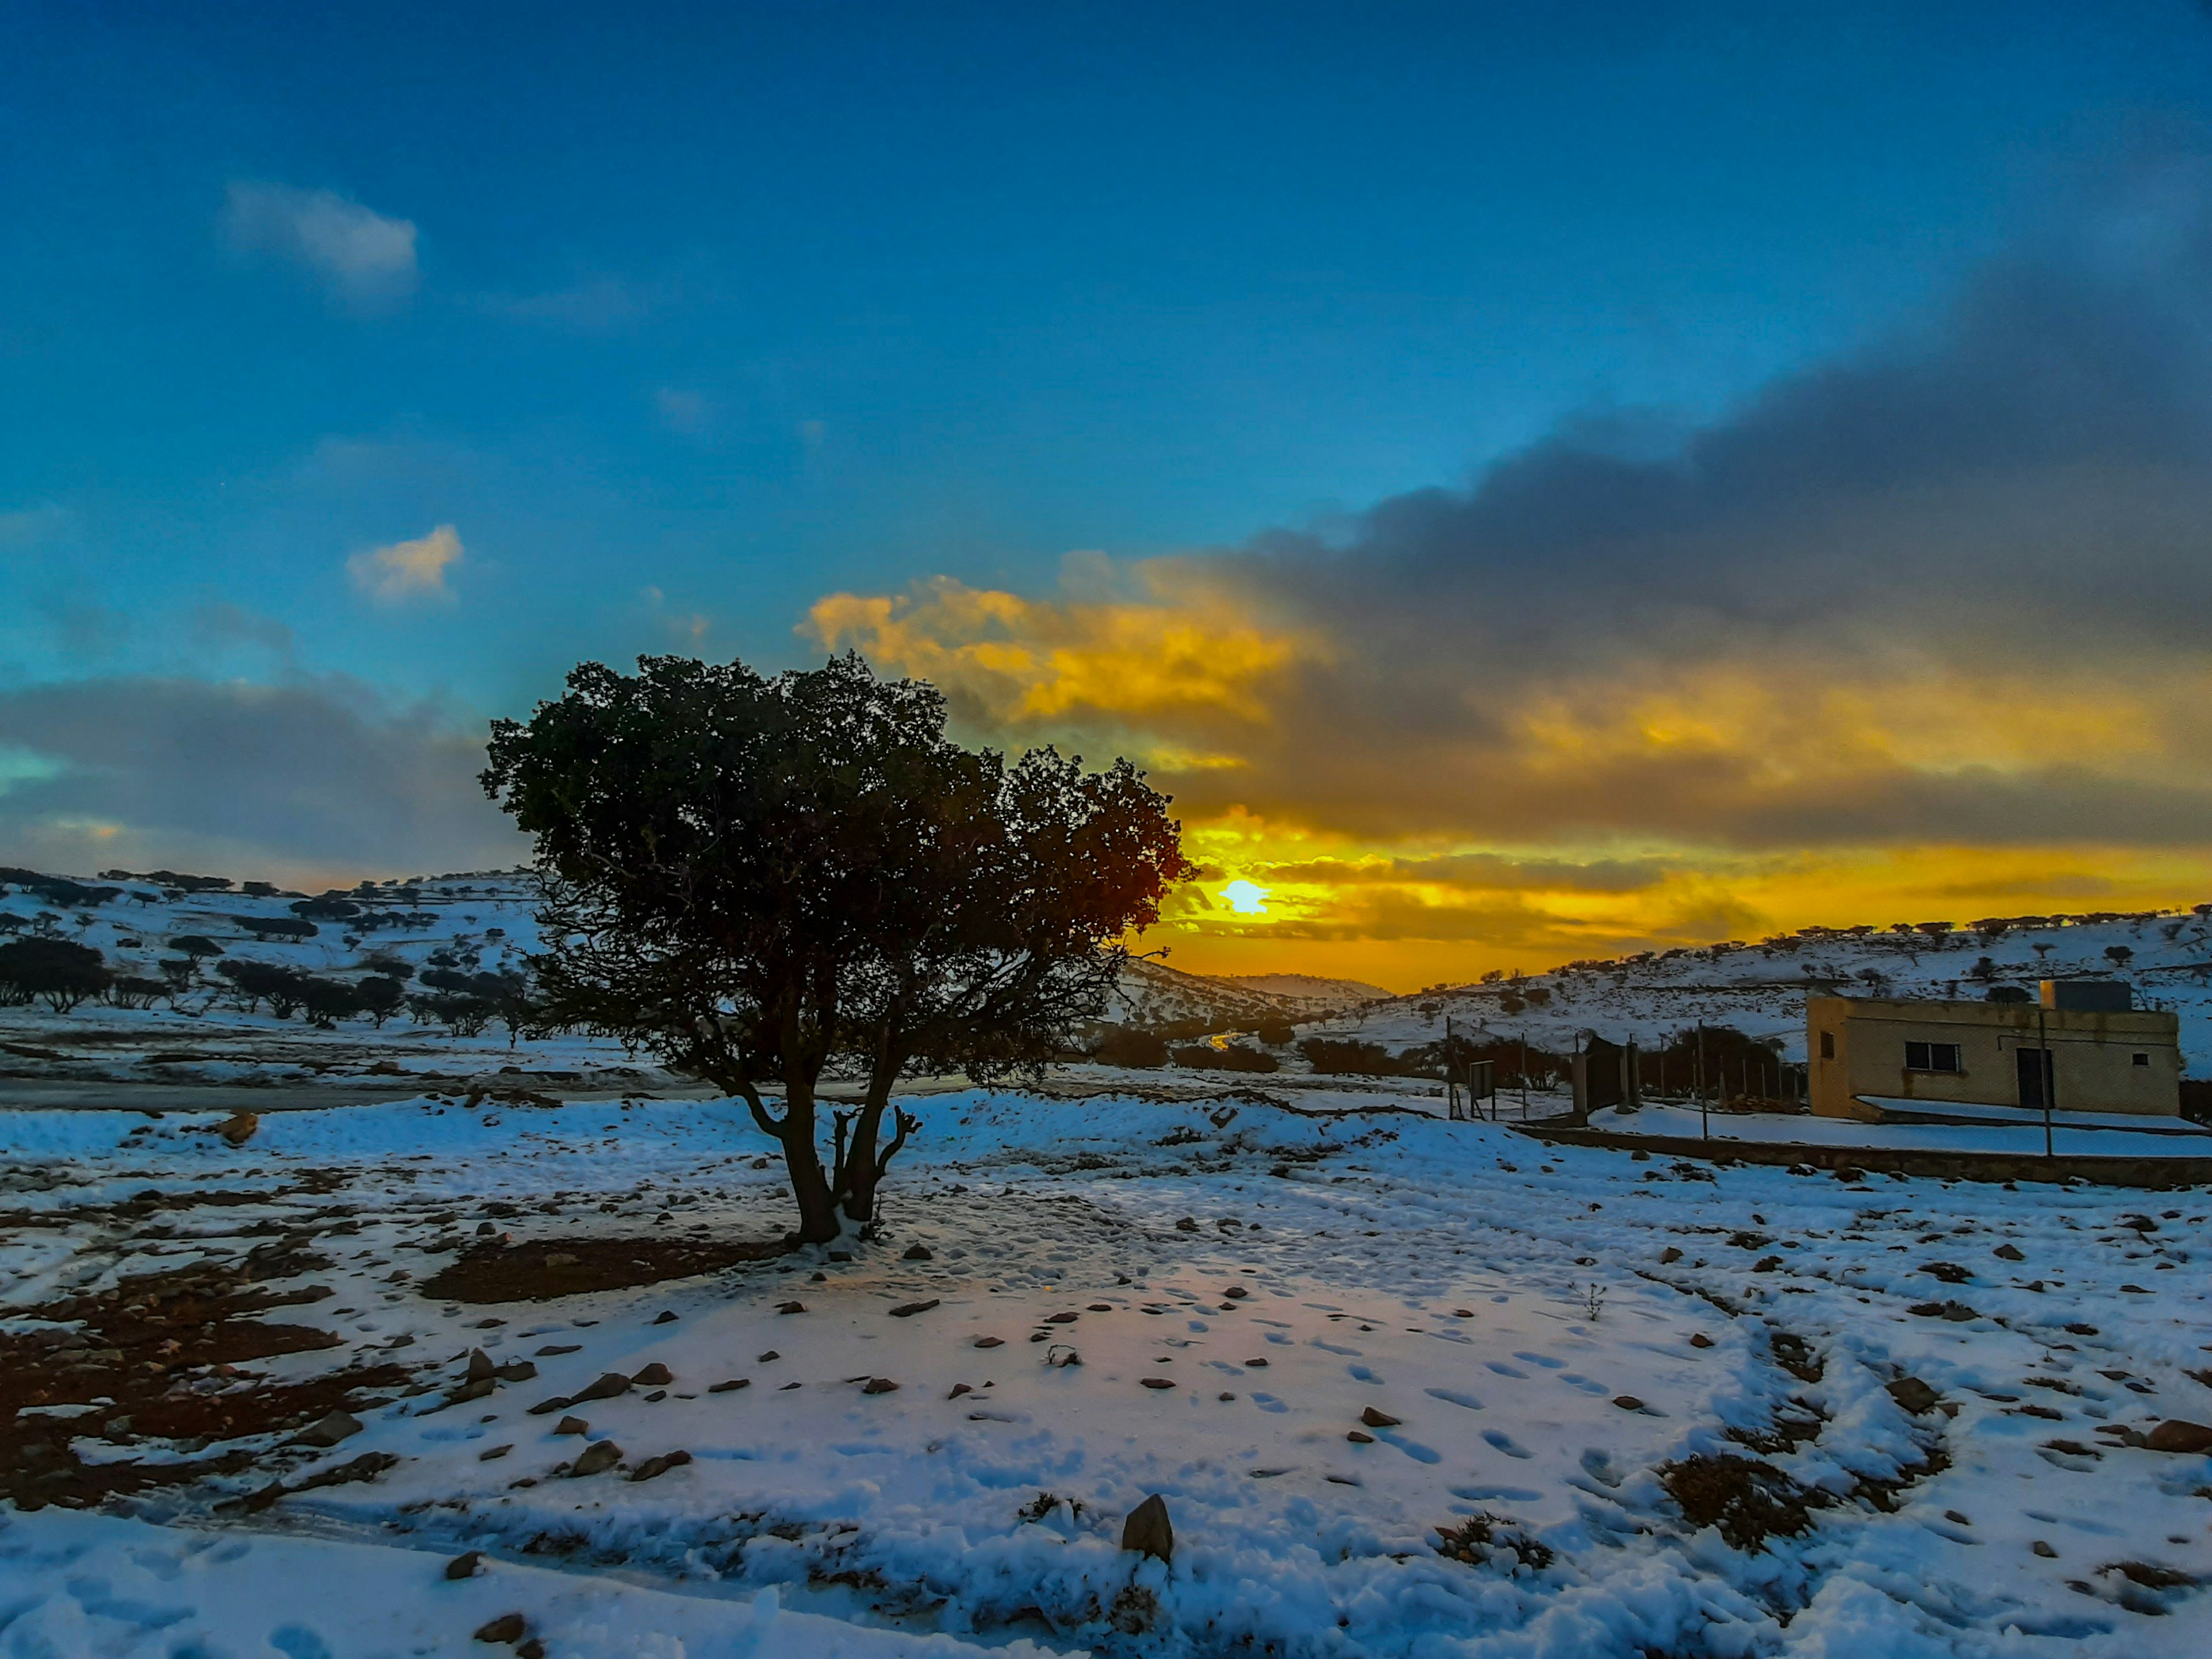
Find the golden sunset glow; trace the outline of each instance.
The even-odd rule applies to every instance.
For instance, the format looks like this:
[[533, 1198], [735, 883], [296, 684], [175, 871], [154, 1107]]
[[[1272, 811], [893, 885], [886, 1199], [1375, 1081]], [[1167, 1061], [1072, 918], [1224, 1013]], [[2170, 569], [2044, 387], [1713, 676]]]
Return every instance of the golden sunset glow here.
[[1401, 988], [1569, 960], [1823, 926], [2151, 907], [2212, 896], [2212, 826], [2197, 823], [2180, 793], [2212, 786], [2201, 732], [2212, 699], [2212, 665], [2195, 657], [2100, 653], [2027, 667], [2004, 651], [1906, 649], [1879, 637], [1729, 638], [1699, 651], [1623, 649], [1591, 659], [1409, 683], [1385, 647], [1361, 647], [1239, 570], [1170, 559], [1118, 567], [1089, 558], [1049, 600], [935, 580], [898, 596], [830, 595], [814, 606], [805, 629], [824, 645], [858, 647], [882, 669], [936, 680], [970, 734], [1012, 745], [1045, 741], [1134, 757], [1174, 795], [1200, 877], [1176, 896], [1153, 939], [1195, 971], [1336, 974]]

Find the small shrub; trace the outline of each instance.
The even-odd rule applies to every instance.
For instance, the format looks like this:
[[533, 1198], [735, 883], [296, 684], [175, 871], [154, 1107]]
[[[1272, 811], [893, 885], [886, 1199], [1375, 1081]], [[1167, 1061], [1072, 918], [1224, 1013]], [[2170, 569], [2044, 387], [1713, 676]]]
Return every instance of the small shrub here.
[[1165, 1065], [1169, 1058], [1168, 1042], [1158, 1034], [1144, 1028], [1121, 1025], [1107, 1033], [1092, 1052], [1091, 1057], [1101, 1063], [1127, 1067], [1155, 1067]]

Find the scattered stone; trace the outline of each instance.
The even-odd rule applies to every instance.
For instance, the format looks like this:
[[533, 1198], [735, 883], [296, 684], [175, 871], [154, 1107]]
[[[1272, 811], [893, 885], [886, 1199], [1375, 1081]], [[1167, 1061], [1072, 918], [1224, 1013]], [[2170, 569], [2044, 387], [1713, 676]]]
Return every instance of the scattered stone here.
[[1634, 1395], [1624, 1394], [1614, 1397], [1612, 1402], [1616, 1407], [1632, 1412], [1641, 1412], [1644, 1408], [1644, 1402]]
[[744, 1389], [750, 1385], [750, 1378], [738, 1378], [719, 1382], [709, 1386], [708, 1392], [711, 1394], [720, 1394]]
[[1147, 1376], [1139, 1379], [1140, 1385], [1147, 1389], [1158, 1390], [1172, 1389], [1176, 1385], [1170, 1378], [1155, 1376]]
[[241, 1146], [256, 1133], [258, 1125], [258, 1116], [255, 1113], [240, 1111], [217, 1127], [216, 1132], [227, 1144], [234, 1148]]
[[1114, 1311], [1112, 1304], [1102, 1303], [1087, 1304], [1087, 1311], [1103, 1313]]
[[514, 1644], [522, 1638], [527, 1629], [524, 1615], [518, 1612], [511, 1612], [487, 1622], [474, 1632], [474, 1640], [491, 1644]]
[[902, 1255], [901, 1260], [914, 1261], [925, 1261], [933, 1260], [933, 1253], [925, 1246], [918, 1243], [910, 1246]]
[[569, 1396], [556, 1396], [537, 1403], [527, 1408], [529, 1415], [543, 1415], [564, 1409], [574, 1402]]
[[771, 1349], [764, 1352], [757, 1356], [757, 1363], [769, 1363], [780, 1359], [781, 1356], [778, 1351]]
[[1475, 1316], [1473, 1310], [1463, 1309], [1455, 1310], [1454, 1318], [1470, 1319]]
[[492, 1447], [478, 1454], [478, 1461], [483, 1462], [496, 1461], [507, 1455], [514, 1449], [510, 1443]]
[[342, 1410], [334, 1409], [315, 1423], [302, 1430], [294, 1437], [294, 1443], [319, 1448], [334, 1447], [346, 1438], [362, 1431], [364, 1425], [358, 1419]]
[[656, 1326], [676, 1322], [678, 1316], [672, 1310], [664, 1310], [651, 1322]]
[[1164, 1498], [1156, 1493], [1147, 1497], [1126, 1518], [1121, 1538], [1121, 1549], [1148, 1554], [1164, 1562], [1171, 1559], [1174, 1544], [1173, 1528]]
[[1199, 1224], [1194, 1218], [1187, 1216], [1178, 1219], [1175, 1224], [1177, 1231], [1187, 1232], [1195, 1232], [1199, 1231]]
[[1233, 1401], [1237, 1396], [1232, 1392], [1224, 1391], [1218, 1395], [1218, 1399], [1224, 1402]]
[[1954, 1510], [1948, 1510], [1944, 1512], [1946, 1520], [1962, 1526], [1969, 1526], [1972, 1524], [1969, 1517], [1964, 1514]]
[[551, 1344], [542, 1346], [535, 1352], [536, 1357], [556, 1357], [581, 1351], [581, 1344]]
[[477, 1576], [484, 1559], [482, 1552], [471, 1550], [448, 1561], [444, 1570], [444, 1577], [448, 1580], [461, 1580]]
[[1934, 1409], [1940, 1401], [1940, 1395], [1932, 1387], [1917, 1377], [1903, 1376], [1884, 1385], [1893, 1401], [1910, 1414], [1919, 1415]]
[[1240, 1285], [1232, 1285], [1224, 1291], [1223, 1295], [1231, 1299], [1243, 1299], [1249, 1296], [1249, 1288]]
[[649, 1458], [641, 1462], [629, 1476], [631, 1482], [635, 1483], [651, 1480], [672, 1468], [690, 1464], [693, 1460], [688, 1450], [678, 1449]]
[[806, 1310], [805, 1304], [799, 1301], [793, 1300], [779, 1304], [776, 1311], [781, 1315], [790, 1315], [804, 1313]]
[[490, 1379], [495, 1376], [495, 1368], [488, 1355], [480, 1348], [472, 1348], [466, 1356], [465, 1381], [471, 1382]]
[[447, 1406], [458, 1405], [485, 1398], [493, 1394], [496, 1387], [495, 1376], [486, 1376], [466, 1382], [448, 1392], [444, 1401]]
[[1981, 1316], [1974, 1310], [1966, 1304], [1954, 1301], [1942, 1301], [1913, 1305], [1909, 1311], [1915, 1316], [1938, 1317], [1952, 1322], [1967, 1322]]
[[1694, 1347], [1703, 1349], [1710, 1348], [1715, 1346], [1713, 1339], [1701, 1332], [1692, 1334], [1688, 1339], [1689, 1345]]
[[623, 1454], [618, 1445], [611, 1439], [591, 1443], [576, 1460], [571, 1468], [571, 1475], [578, 1477], [590, 1476], [614, 1468], [621, 1460]]
[[476, 1230], [477, 1237], [495, 1237], [499, 1230], [490, 1221], [484, 1221], [480, 1223]]
[[514, 1646], [515, 1659], [545, 1659], [546, 1650], [541, 1638], [531, 1635]]
[[880, 1376], [871, 1378], [861, 1389], [864, 1395], [880, 1395], [897, 1390], [900, 1385], [892, 1380]]
[[1371, 1428], [1383, 1428], [1401, 1425], [1401, 1419], [1382, 1412], [1370, 1405], [1363, 1409], [1360, 1420], [1366, 1426]]
[[527, 1360], [515, 1360], [500, 1365], [494, 1373], [499, 1381], [515, 1382], [534, 1379], [538, 1372], [534, 1364]]
[[642, 1387], [658, 1387], [671, 1383], [673, 1380], [672, 1372], [664, 1363], [653, 1362], [642, 1368], [640, 1371], [632, 1375], [629, 1380], [632, 1384]]
[[1046, 1316], [1044, 1322], [1048, 1324], [1066, 1324], [1076, 1322], [1079, 1317], [1079, 1314], [1073, 1310], [1066, 1310]]
[[631, 1379], [619, 1373], [604, 1373], [592, 1382], [562, 1403], [568, 1404], [617, 1397], [629, 1391], [632, 1386]]
[[2057, 1558], [2057, 1551], [2045, 1540], [2039, 1539], [2032, 1541], [2031, 1547], [2033, 1553], [2041, 1558], [2053, 1559]]
[[2184, 1419], [2166, 1419], [2160, 1423], [2146, 1435], [2143, 1443], [2146, 1449], [2155, 1451], [2193, 1455], [2212, 1452], [2212, 1427]]
[[1263, 1369], [1267, 1367], [1269, 1363], [1267, 1359], [1262, 1357], [1250, 1358], [1243, 1363], [1249, 1368], [1257, 1368]]
[[1678, 1247], [1669, 1246], [1659, 1255], [1659, 1261], [1662, 1265], [1670, 1265], [1683, 1259], [1684, 1252]]
[[1358, 1444], [1374, 1444], [1374, 1437], [1358, 1430], [1353, 1430], [1347, 1432], [1346, 1438], [1350, 1442]]
[[940, 1299], [932, 1298], [927, 1300], [902, 1304], [890, 1310], [890, 1317], [906, 1318], [931, 1310], [940, 1305]]
[[587, 1435], [590, 1425], [586, 1419], [569, 1415], [562, 1418], [552, 1431], [556, 1437]]
[[995, 1336], [984, 1336], [975, 1340], [972, 1346], [979, 1349], [994, 1348], [1003, 1345], [1003, 1340]]
[[2010, 1261], [2019, 1262], [2026, 1259], [2023, 1252], [2008, 1242], [1996, 1247], [1993, 1252], [1994, 1256]]
[[964, 1395], [975, 1392], [969, 1384], [961, 1382], [955, 1384], [946, 1396], [947, 1400], [957, 1399]]

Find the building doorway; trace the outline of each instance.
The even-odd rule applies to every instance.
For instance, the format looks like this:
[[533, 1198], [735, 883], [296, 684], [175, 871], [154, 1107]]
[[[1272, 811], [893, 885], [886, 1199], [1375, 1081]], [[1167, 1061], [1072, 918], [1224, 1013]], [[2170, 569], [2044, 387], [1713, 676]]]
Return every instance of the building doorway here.
[[2019, 1104], [2024, 1109], [2039, 1111], [2054, 1103], [2055, 1090], [2050, 1050], [2045, 1048], [2021, 1047], [2016, 1052]]

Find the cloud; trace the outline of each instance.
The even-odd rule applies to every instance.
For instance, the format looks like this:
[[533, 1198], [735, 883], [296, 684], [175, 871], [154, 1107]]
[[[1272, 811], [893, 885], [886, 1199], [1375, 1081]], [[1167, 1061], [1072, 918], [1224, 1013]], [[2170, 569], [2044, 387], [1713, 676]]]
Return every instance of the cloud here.
[[[1073, 572], [1051, 597], [980, 592], [941, 580], [894, 596], [830, 595], [813, 612], [814, 632], [945, 684], [969, 729], [1006, 739], [1115, 743], [1146, 752], [1195, 826], [1243, 822], [1244, 861], [1209, 845], [1208, 861], [1272, 885], [1266, 866], [1334, 858], [1352, 866], [1316, 889], [1303, 926], [1460, 931], [1492, 858], [1533, 871], [1559, 861], [1624, 872], [1616, 937], [1659, 928], [1692, 870], [1728, 872], [1796, 903], [1851, 902], [1769, 868], [1808, 851], [1872, 884], [1899, 859], [1940, 884], [2009, 848], [2057, 882], [2098, 865], [2190, 885], [2212, 876], [2212, 168], [2185, 156], [2149, 168], [2075, 222], [1977, 273], [1946, 307], [1865, 349], [1783, 379], [1731, 413], [1655, 449], [1651, 422], [1575, 420], [1459, 486], [1407, 493], [1329, 528], [1270, 530], [1239, 547]], [[1414, 878], [1421, 860], [1472, 859], [1451, 882]], [[1516, 913], [1487, 901], [1480, 926], [1526, 936]], [[1692, 910], [1743, 918], [1706, 892]], [[1626, 872], [1674, 872], [1644, 891]]]
[[441, 709], [395, 704], [343, 680], [301, 681], [273, 686], [178, 678], [116, 678], [0, 690], [0, 860], [84, 873], [102, 865], [215, 868], [217, 873], [307, 882], [454, 868], [508, 866], [527, 857], [527, 845], [474, 782], [483, 761], [482, 738], [457, 730]]
[[233, 181], [228, 190], [222, 223], [231, 245], [241, 252], [279, 257], [311, 271], [337, 296], [356, 307], [373, 309], [395, 303], [411, 295], [417, 283], [416, 226], [410, 221], [387, 216], [335, 192], [265, 182]]
[[450, 602], [454, 596], [446, 584], [446, 571], [462, 557], [464, 548], [453, 525], [441, 525], [422, 538], [355, 553], [346, 564], [356, 590], [380, 605], [398, 605], [422, 599]]

